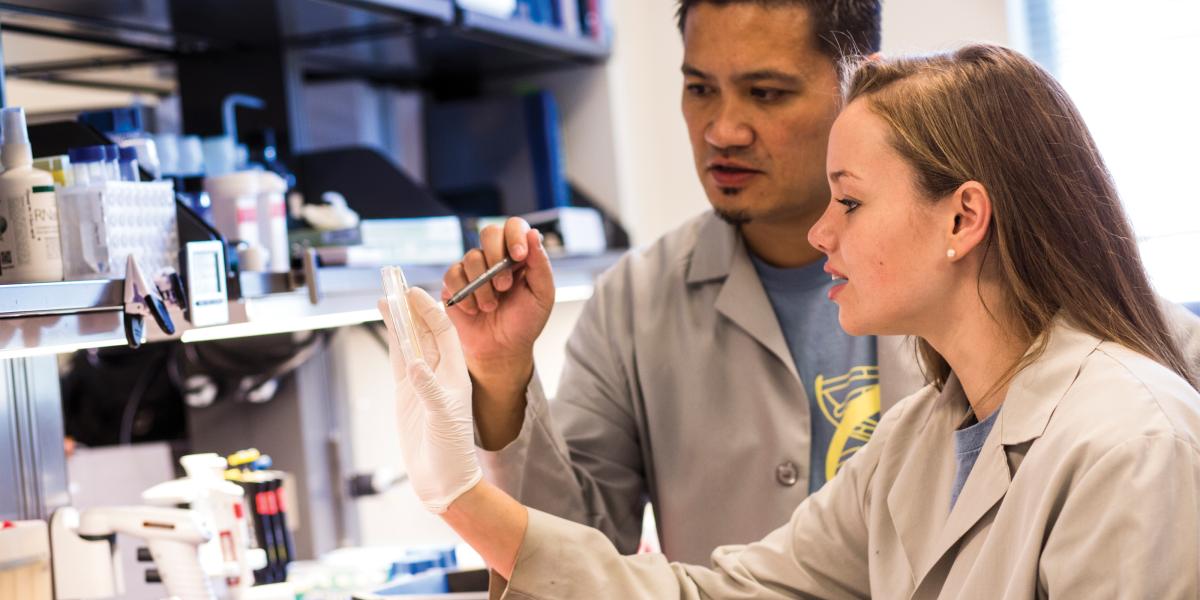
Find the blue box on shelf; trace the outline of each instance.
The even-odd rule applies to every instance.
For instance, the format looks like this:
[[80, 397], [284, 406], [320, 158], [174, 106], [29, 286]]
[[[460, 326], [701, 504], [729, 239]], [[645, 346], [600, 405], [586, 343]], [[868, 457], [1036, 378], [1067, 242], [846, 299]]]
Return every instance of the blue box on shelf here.
[[444, 570], [455, 568], [457, 564], [456, 552], [452, 546], [442, 548], [414, 549], [407, 550], [403, 558], [394, 561], [388, 575], [388, 581], [392, 580], [402, 575], [418, 575], [430, 570], [439, 569], [443, 571], [442, 579], [445, 579]]
[[417, 574], [403, 577], [401, 581], [382, 589], [376, 590], [372, 593], [378, 596], [400, 596], [422, 594], [438, 594], [449, 593], [449, 586], [446, 571], [441, 568], [431, 568]]

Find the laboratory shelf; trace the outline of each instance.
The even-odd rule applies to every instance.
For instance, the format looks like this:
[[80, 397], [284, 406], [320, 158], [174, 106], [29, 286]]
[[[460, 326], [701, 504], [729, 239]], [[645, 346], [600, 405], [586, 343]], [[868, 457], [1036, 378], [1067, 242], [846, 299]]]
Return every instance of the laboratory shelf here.
[[[317, 301], [313, 302], [311, 282], [306, 281], [301, 270], [289, 274], [241, 273], [239, 281], [242, 287], [243, 299], [230, 305], [231, 324], [189, 330], [182, 333], [182, 340], [186, 342], [243, 337], [353, 325], [380, 319], [376, 304], [383, 295], [379, 271], [377, 267], [326, 267], [317, 269]], [[585, 301], [592, 294], [595, 278], [615, 263], [621, 254], [617, 251], [600, 255], [551, 259], [556, 285], [556, 302]], [[440, 293], [442, 278], [447, 265], [411, 265], [403, 267], [410, 285], [422, 288], [436, 296]]]
[[406, 14], [422, 16], [438, 20], [445, 23], [451, 23], [454, 18], [454, 9], [451, 0], [333, 0], [339, 4], [364, 8], [371, 10], [397, 10]]
[[26, 316], [99, 311], [114, 311], [122, 309], [123, 297], [123, 282], [119, 280], [91, 280], [83, 281], [18, 284], [0, 285], [0, 317], [9, 318]]
[[98, 43], [109, 46], [156, 52], [174, 51], [182, 44], [189, 46], [196, 40], [186, 36], [182, 39], [171, 30], [168, 0], [146, 0], [136, 3], [125, 3], [119, 11], [113, 11], [113, 3], [84, 0], [0, 0], [0, 19], [6, 32], [33, 33], [55, 38]]
[[460, 10], [459, 23], [465, 35], [473, 36], [483, 42], [506, 46], [515, 46], [530, 53], [553, 58], [573, 60], [586, 63], [602, 61], [610, 54], [610, 48], [606, 42], [579, 35], [570, 34], [559, 28], [518, 19], [504, 19], [467, 10]]
[[[312, 302], [311, 285], [300, 271], [289, 273], [240, 273], [239, 278], [243, 298], [229, 302], [230, 320], [229, 324], [193, 329], [176, 307], [170, 306], [171, 317], [178, 329], [173, 335], [166, 335], [154, 325], [148, 324], [148, 342], [181, 339], [186, 342], [234, 338], [353, 325], [380, 319], [375, 303], [382, 294], [378, 267], [326, 267], [317, 269], [317, 302]], [[123, 280], [94, 280], [86, 281], [0, 285], [0, 359], [63, 353], [83, 349], [126, 344], [123, 326]], [[595, 278], [616, 262], [621, 252], [611, 252], [594, 256], [552, 258], [558, 302], [584, 301], [591, 295]], [[446, 265], [413, 265], [404, 267], [409, 283], [438, 295]]]
[[[143, 0], [115, 11], [112, 3], [89, 0], [1, 0], [0, 17], [8, 30], [134, 49], [164, 52], [197, 52], [232, 48], [221, 31], [196, 32], [183, 30], [172, 23], [172, 0]], [[451, 0], [287, 0], [278, 4], [279, 13], [288, 26], [296, 26], [305, 14], [319, 14], [326, 22], [313, 25], [338, 28], [339, 24], [385, 22], [390, 19], [417, 19], [447, 25], [455, 20], [455, 11]], [[226, 7], [234, 8], [239, 0], [226, 0]], [[214, 10], [228, 10], [219, 4]]]
[[[323, 267], [317, 270], [319, 297], [367, 294], [382, 295], [379, 269], [375, 267]], [[592, 256], [553, 257], [551, 261], [558, 290], [570, 290], [569, 298], [574, 298], [578, 295], [573, 288], [590, 287], [595, 277], [614, 264], [621, 254], [618, 250]], [[239, 278], [243, 298], [249, 300], [282, 294], [307, 293], [308, 284], [302, 271], [290, 273], [272, 273], [242, 272]], [[410, 285], [421, 287], [431, 292], [441, 292], [442, 276], [449, 265], [404, 265], [404, 272]]]
[[[5, 67], [13, 78], [129, 91], [131, 83], [122, 77], [128, 66], [157, 65], [159, 73], [171, 73], [171, 66], [197, 56], [221, 57], [273, 48], [286, 52], [305, 80], [364, 78], [383, 85], [413, 86], [453, 94], [477, 88], [479, 81], [604, 62], [611, 52], [608, 41], [568, 33], [559, 28], [518, 19], [499, 18], [457, 7], [452, 0], [276, 0], [276, 4], [257, 4], [242, 15], [243, 21], [227, 28], [215, 27], [196, 6], [180, 0], [147, 0], [114, 16], [110, 4], [77, 0], [0, 0], [0, 20], [5, 31], [73, 43], [74, 52], [68, 59], [28, 65], [10, 61]], [[239, 0], [214, 0], [216, 14], [237, 10]], [[175, 89], [174, 84], [137, 90], [165, 95]], [[257, 36], [256, 27], [266, 28]]]
[[324, 31], [307, 26], [289, 34], [288, 43], [295, 51], [305, 77], [310, 80], [343, 79], [349, 76], [365, 78], [383, 85], [413, 86], [455, 92], [482, 79], [532, 73], [603, 62], [611, 51], [606, 42], [566, 33], [558, 28], [516, 19], [504, 19], [459, 9], [454, 24], [412, 25], [381, 23], [354, 31]]

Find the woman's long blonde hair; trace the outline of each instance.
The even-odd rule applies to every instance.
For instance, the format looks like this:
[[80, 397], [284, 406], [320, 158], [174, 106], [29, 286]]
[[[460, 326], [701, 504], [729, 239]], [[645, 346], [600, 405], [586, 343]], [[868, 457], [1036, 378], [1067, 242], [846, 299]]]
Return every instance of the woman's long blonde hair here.
[[[1167, 366], [1196, 387], [1181, 352], [1173, 340], [1141, 262], [1138, 248], [1112, 179], [1080, 114], [1061, 86], [1045, 70], [1015, 51], [992, 45], [970, 45], [952, 53], [920, 57], [863, 61], [854, 67], [844, 96], [847, 104], [860, 98], [891, 127], [891, 145], [916, 169], [918, 187], [932, 200], [946, 197], [968, 181], [979, 181], [989, 191], [994, 213], [985, 245], [985, 269], [999, 278], [1015, 334], [1036, 347], [1009, 371], [1009, 378], [1037, 356], [1045, 344], [1042, 333], [1059, 313], [1075, 326], [1099, 338], [1120, 343]], [[949, 364], [922, 339], [917, 345], [928, 376], [941, 388], [949, 374]]]

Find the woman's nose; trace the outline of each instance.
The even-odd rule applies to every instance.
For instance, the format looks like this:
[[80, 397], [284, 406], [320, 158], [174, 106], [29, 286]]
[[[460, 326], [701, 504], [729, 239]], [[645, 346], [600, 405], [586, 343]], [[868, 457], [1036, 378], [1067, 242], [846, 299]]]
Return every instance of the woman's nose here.
[[833, 204], [831, 201], [830, 205], [818, 220], [811, 228], [808, 233], [807, 238], [810, 244], [815, 248], [826, 254], [830, 254], [835, 246], [836, 240], [836, 236], [834, 231], [832, 214]]

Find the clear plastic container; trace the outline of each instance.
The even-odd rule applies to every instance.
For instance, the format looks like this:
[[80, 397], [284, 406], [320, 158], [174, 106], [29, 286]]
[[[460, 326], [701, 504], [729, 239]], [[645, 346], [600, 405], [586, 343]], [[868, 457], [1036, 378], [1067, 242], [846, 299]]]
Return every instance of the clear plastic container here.
[[178, 138], [177, 175], [184, 176], [190, 176], [201, 175], [205, 173], [205, 167], [201, 139], [194, 135], [187, 135]]
[[135, 182], [140, 180], [139, 173], [138, 152], [136, 148], [132, 147], [119, 147], [119, 159], [118, 163], [119, 167], [120, 180], [125, 181], [131, 181]]
[[119, 147], [114, 144], [103, 145], [105, 156], [104, 166], [107, 176], [110, 181], [120, 181], [121, 177], [119, 165]]
[[149, 176], [151, 180], [158, 180], [162, 178], [162, 174], [159, 157], [156, 144], [154, 140], [147, 137], [141, 137], [121, 141], [121, 148], [132, 148], [136, 154], [139, 169], [146, 172]]
[[78, 186], [84, 186], [101, 183], [109, 180], [105, 166], [105, 152], [103, 146], [89, 146], [69, 149], [68, 155], [72, 167], [73, 185]]
[[238, 169], [237, 152], [233, 138], [227, 135], [202, 138], [202, 151], [206, 175], [212, 177], [224, 175], [234, 172]]
[[410, 364], [416, 360], [423, 360], [423, 355], [415, 325], [406, 294], [408, 287], [402, 268], [396, 266], [390, 266], [381, 268], [381, 273], [392, 323], [396, 330], [395, 334], [397, 342], [406, 363]]
[[179, 247], [174, 188], [170, 182], [137, 182], [107, 181], [65, 188], [58, 194], [58, 213], [64, 274], [68, 280], [97, 279], [116, 279], [124, 277], [127, 258], [132, 253], [145, 273], [157, 273], [167, 267], [178, 271]]
[[179, 139], [177, 135], [170, 133], [161, 133], [153, 136], [153, 143], [156, 148], [159, 168], [159, 174], [163, 177], [169, 177], [181, 175], [179, 168]]

